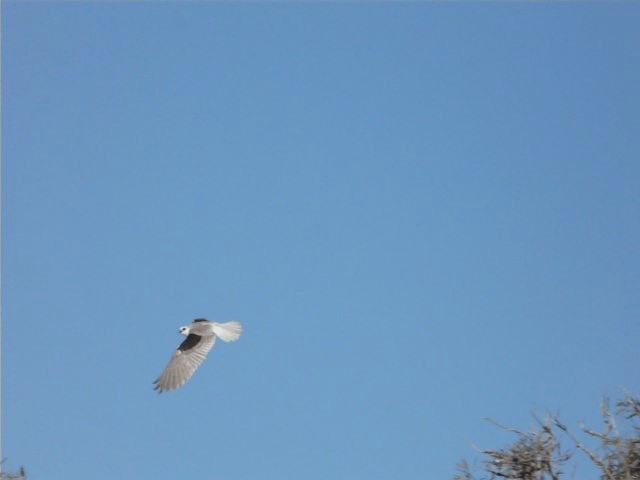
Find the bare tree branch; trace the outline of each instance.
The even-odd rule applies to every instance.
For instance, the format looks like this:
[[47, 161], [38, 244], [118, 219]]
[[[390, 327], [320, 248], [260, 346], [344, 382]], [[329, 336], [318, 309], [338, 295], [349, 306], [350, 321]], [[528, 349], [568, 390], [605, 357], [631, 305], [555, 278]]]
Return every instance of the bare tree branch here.
[[[479, 451], [485, 458], [482, 462], [484, 472], [488, 474], [483, 480], [507, 479], [512, 480], [560, 480], [563, 475], [562, 468], [572, 456], [571, 452], [564, 451], [561, 447], [559, 436], [566, 436], [574, 445], [577, 450], [583, 453], [600, 472], [600, 480], [640, 480], [640, 400], [624, 390], [624, 398], [616, 403], [616, 411], [611, 411], [609, 399], [604, 397], [600, 409], [603, 424], [602, 431], [597, 431], [579, 423], [580, 431], [583, 437], [597, 440], [598, 444], [594, 449], [590, 448], [560, 420], [559, 415], [548, 413], [544, 420], [533, 414], [538, 425], [528, 432], [505, 426], [492, 419], [485, 419], [492, 424], [517, 436], [517, 440], [505, 449]], [[467, 461], [463, 460], [458, 465], [458, 473], [453, 480], [476, 480], [470, 470]], [[571, 478], [575, 476], [575, 468]]]

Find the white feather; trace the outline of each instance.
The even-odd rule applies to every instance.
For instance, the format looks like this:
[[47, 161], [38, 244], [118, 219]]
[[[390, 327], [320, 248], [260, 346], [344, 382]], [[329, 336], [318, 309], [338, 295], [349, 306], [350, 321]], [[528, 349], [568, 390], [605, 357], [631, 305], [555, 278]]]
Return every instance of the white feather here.
[[242, 333], [243, 329], [242, 325], [237, 321], [232, 321], [225, 323], [218, 323], [212, 322], [212, 328], [215, 335], [225, 342], [231, 342], [235, 341], [239, 339]]

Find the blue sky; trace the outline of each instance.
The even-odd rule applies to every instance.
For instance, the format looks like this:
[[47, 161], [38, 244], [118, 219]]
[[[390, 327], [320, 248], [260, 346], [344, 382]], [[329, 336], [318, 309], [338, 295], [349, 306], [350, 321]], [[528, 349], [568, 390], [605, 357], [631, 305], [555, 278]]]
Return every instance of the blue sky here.
[[[211, 479], [450, 479], [461, 456], [475, 458], [471, 443], [487, 449], [504, 446], [511, 438], [482, 420], [485, 416], [525, 429], [532, 424], [531, 411], [559, 410], [570, 425], [580, 419], [596, 422], [601, 395], [639, 390], [640, 236], [640, 4], [631, 2], [455, 3], [205, 3], [27, 3], [3, 1], [3, 264], [4, 453], [8, 470], [24, 465], [30, 478], [51, 480], [168, 478]], [[151, 386], [181, 340], [177, 328], [198, 317], [242, 321], [246, 332], [236, 344], [218, 345], [184, 390], [158, 396]]]

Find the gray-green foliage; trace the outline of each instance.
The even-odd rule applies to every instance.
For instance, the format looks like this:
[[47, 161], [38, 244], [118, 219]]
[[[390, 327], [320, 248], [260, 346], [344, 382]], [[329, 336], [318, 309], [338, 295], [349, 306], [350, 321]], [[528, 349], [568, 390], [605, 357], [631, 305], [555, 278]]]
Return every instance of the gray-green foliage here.
[[27, 480], [27, 477], [25, 471], [23, 467], [21, 467], [18, 473], [7, 472], [5, 471], [0, 472], [0, 480]]
[[[518, 438], [512, 445], [500, 450], [484, 450], [481, 465], [482, 477], [476, 477], [465, 459], [460, 462], [455, 480], [495, 480], [499, 479], [518, 480], [560, 480], [567, 476], [567, 470], [574, 470], [567, 465], [574, 453], [563, 448], [561, 441], [568, 441], [578, 452], [582, 452], [600, 472], [600, 480], [640, 480], [640, 399], [625, 392], [624, 399], [616, 403], [616, 409], [612, 410], [607, 399], [603, 401], [601, 410], [603, 426], [601, 431], [595, 431], [581, 424], [578, 434], [574, 434], [560, 419], [558, 415], [548, 415], [543, 419], [536, 418], [537, 426], [528, 432], [499, 426], [515, 434]], [[597, 443], [595, 447], [587, 447], [585, 441]], [[575, 478], [572, 472], [569, 478]]]

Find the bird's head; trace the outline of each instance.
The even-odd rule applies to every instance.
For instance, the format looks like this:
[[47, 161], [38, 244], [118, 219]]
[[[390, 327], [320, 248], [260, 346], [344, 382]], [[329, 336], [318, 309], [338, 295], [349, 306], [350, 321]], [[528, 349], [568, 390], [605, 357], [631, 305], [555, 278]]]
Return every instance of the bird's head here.
[[184, 326], [179, 328], [179, 333], [186, 336], [189, 335], [190, 330], [189, 327]]

